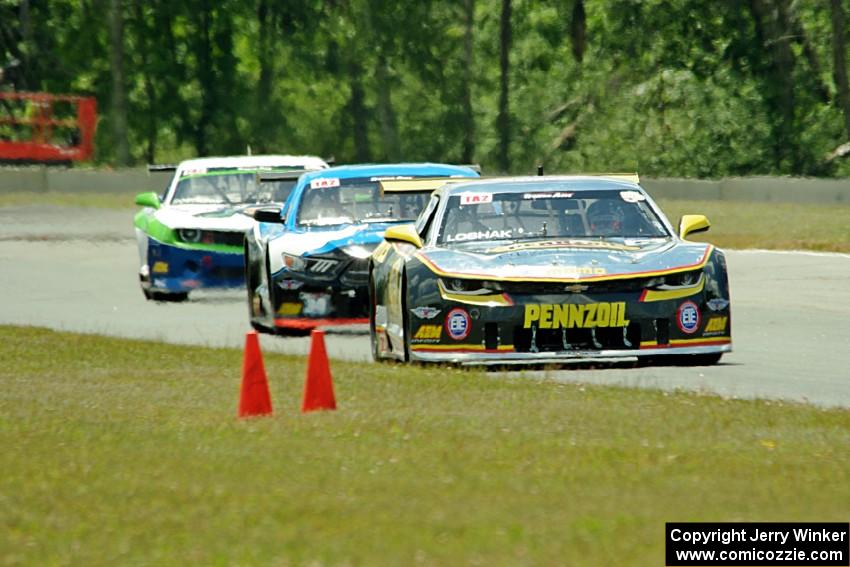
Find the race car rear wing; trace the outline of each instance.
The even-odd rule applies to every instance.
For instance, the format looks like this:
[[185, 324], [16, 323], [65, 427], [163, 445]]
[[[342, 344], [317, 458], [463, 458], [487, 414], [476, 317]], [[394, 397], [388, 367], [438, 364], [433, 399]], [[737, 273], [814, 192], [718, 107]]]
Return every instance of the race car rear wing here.
[[149, 173], [168, 172], [176, 172], [178, 165], [176, 164], [148, 164], [147, 169]]
[[595, 177], [602, 177], [625, 181], [637, 184], [639, 184], [639, 177], [638, 173], [596, 173], [592, 174], [587, 174]]
[[431, 192], [447, 184], [471, 181], [480, 179], [473, 177], [436, 177], [434, 178], [389, 179], [379, 181], [382, 192]]
[[257, 182], [273, 182], [285, 180], [296, 180], [303, 174], [309, 171], [314, 171], [301, 169], [300, 170], [280, 171], [269, 171], [257, 173]]

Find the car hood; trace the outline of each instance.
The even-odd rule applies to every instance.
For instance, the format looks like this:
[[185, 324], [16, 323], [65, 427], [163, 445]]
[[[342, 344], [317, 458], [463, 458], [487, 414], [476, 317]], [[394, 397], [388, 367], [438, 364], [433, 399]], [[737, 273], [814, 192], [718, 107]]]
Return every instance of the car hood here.
[[157, 220], [170, 228], [193, 228], [205, 230], [238, 231], [245, 231], [251, 228], [253, 221], [250, 215], [259, 205], [254, 204], [233, 206], [229, 205], [183, 205], [165, 206], [157, 210], [155, 214]]
[[704, 243], [685, 242], [669, 238], [644, 240], [630, 239], [604, 240], [556, 240], [510, 243], [484, 243], [447, 248], [426, 248], [419, 252], [419, 258], [439, 275], [504, 280], [600, 280], [652, 275], [697, 269], [707, 262], [712, 246]]
[[373, 223], [369, 224], [346, 225], [338, 227], [303, 230], [286, 231], [271, 240], [269, 245], [274, 253], [270, 255], [273, 269], [283, 252], [294, 255], [321, 255], [331, 253], [338, 249], [353, 245], [359, 245], [370, 251], [382, 241], [385, 230], [395, 223]]

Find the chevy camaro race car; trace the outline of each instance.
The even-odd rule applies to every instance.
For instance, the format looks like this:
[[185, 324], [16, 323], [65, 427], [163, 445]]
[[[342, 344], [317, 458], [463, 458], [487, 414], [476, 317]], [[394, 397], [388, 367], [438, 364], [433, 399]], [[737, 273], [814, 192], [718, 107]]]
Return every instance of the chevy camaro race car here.
[[[175, 171], [162, 197], [154, 193], [137, 194], [136, 204], [145, 208], [134, 216], [140, 262], [139, 277], [142, 290], [147, 299], [178, 301], [186, 299], [189, 291], [203, 287], [238, 287], [244, 284], [243, 233], [253, 226], [251, 212], [259, 205], [285, 202], [297, 179], [304, 171], [327, 168], [327, 164], [315, 156], [282, 156], [204, 157], [185, 161], [176, 166], [152, 166], [151, 171]], [[258, 172], [277, 172], [279, 178], [273, 182], [260, 184], [257, 179]]]
[[700, 364], [715, 364], [731, 347], [729, 291], [724, 253], [709, 244], [686, 241], [688, 234], [708, 229], [709, 222], [703, 215], [685, 215], [676, 231], [633, 176], [592, 176], [512, 178], [456, 183], [437, 190], [415, 224], [394, 226], [386, 231], [385, 240], [372, 256], [369, 277], [371, 342], [374, 357], [418, 361], [494, 364], [636, 357], [651, 361]]
[[[434, 164], [395, 164], [342, 166], [302, 175], [285, 206], [281, 209], [256, 211], [255, 218], [259, 221], [246, 236], [246, 274], [250, 319], [253, 327], [264, 332], [279, 332], [310, 329], [314, 327], [368, 322], [367, 270], [369, 258], [388, 227], [415, 220], [428, 200], [430, 193], [449, 179], [479, 177], [471, 167]], [[396, 189], [391, 182], [404, 180], [403, 187]]]

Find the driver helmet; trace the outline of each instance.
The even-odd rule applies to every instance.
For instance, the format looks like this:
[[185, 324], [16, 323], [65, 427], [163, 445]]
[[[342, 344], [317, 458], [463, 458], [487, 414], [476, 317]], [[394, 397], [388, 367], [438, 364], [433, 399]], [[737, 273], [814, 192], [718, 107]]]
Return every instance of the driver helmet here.
[[589, 206], [587, 210], [587, 216], [591, 234], [597, 236], [614, 236], [622, 233], [625, 216], [625, 211], [622, 204], [612, 199], [600, 199]]

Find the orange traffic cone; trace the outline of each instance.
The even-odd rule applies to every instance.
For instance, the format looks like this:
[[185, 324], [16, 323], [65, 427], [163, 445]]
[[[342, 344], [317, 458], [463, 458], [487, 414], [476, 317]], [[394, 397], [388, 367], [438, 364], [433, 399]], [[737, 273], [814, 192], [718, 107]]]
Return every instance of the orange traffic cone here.
[[302, 407], [302, 413], [316, 410], [334, 410], [336, 406], [331, 375], [324, 340], [324, 331], [314, 329], [311, 333], [311, 343], [307, 368]]
[[256, 331], [251, 331], [246, 334], [245, 348], [243, 361], [242, 378], [238, 414], [239, 418], [272, 414], [272, 408], [267, 378]]

